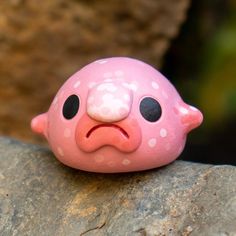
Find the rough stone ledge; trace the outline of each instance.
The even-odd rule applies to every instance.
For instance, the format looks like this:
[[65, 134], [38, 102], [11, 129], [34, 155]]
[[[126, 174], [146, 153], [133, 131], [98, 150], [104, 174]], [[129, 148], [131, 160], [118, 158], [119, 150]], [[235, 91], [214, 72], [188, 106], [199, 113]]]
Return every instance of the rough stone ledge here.
[[124, 174], [95, 174], [74, 170], [64, 166], [57, 161], [48, 149], [33, 145], [25, 144], [6, 138], [0, 138], [0, 235], [87, 235], [103, 235], [126, 236], [138, 235], [142, 236], [173, 235], [221, 235], [236, 235], [236, 168], [231, 166], [214, 166], [178, 161], [166, 167], [144, 172]]

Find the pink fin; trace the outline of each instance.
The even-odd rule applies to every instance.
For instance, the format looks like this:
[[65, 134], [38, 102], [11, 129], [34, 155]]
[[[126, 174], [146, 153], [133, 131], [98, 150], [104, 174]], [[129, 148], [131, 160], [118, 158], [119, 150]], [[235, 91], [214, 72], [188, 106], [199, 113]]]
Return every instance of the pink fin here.
[[181, 116], [181, 123], [186, 127], [186, 131], [187, 133], [201, 125], [201, 124], [203, 120], [203, 116], [201, 112], [196, 108], [192, 106], [186, 104], [182, 104], [179, 108], [179, 112]]
[[32, 119], [31, 124], [31, 129], [36, 133], [43, 135], [47, 138], [47, 113], [42, 113], [44, 114], [41, 114]]

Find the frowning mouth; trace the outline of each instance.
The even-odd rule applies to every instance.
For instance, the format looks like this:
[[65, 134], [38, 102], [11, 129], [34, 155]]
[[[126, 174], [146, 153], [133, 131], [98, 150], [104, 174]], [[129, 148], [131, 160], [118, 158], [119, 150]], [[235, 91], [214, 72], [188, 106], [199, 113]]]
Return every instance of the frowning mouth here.
[[128, 139], [129, 137], [128, 133], [122, 128], [120, 126], [113, 124], [100, 124], [98, 125], [97, 125], [90, 129], [86, 135], [86, 138], [89, 138], [92, 133], [93, 132], [98, 129], [100, 128], [109, 127], [117, 129], [119, 131]]
[[141, 129], [137, 120], [131, 117], [116, 123], [104, 123], [92, 120], [86, 114], [81, 117], [76, 128], [76, 132], [75, 136], [78, 147], [81, 151], [86, 152], [90, 152], [88, 153], [94, 152], [101, 148], [104, 148], [104, 150], [113, 150], [109, 148], [114, 148], [121, 152], [128, 153], [134, 152], [140, 145], [142, 140]]

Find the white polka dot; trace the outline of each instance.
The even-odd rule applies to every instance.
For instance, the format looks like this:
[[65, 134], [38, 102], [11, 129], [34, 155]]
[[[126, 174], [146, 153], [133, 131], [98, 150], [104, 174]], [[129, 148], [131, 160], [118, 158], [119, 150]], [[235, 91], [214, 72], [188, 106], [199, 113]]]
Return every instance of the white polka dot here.
[[80, 86], [81, 82], [79, 81], [77, 81], [74, 85], [74, 86], [72, 87], [77, 88]]
[[122, 85], [127, 88], [134, 91], [137, 91], [138, 88], [136, 84], [132, 83], [123, 83]]
[[100, 155], [96, 155], [94, 158], [95, 162], [100, 163], [104, 161], [104, 156], [99, 154]]
[[110, 83], [103, 83], [105, 84], [100, 84], [97, 88], [98, 91], [104, 91], [105, 90], [110, 92], [114, 92], [118, 89], [114, 84]]
[[167, 130], [163, 128], [160, 130], [160, 136], [164, 138], [165, 137], [167, 136]]
[[96, 61], [96, 63], [103, 64], [107, 63], [107, 60], [100, 60]]
[[117, 71], [115, 71], [115, 76], [120, 77], [122, 77], [124, 73], [122, 72], [124, 71], [119, 70]]
[[91, 88], [92, 88], [97, 84], [94, 82], [90, 82], [92, 83], [89, 83], [88, 87]]
[[182, 107], [181, 106], [180, 111], [182, 114], [188, 114], [188, 110], [186, 108]]
[[156, 146], [156, 139], [155, 138], [151, 138], [148, 142], [149, 147], [153, 148], [154, 147]]
[[123, 165], [129, 165], [131, 163], [130, 160], [126, 159], [125, 158], [122, 162]]
[[115, 166], [115, 162], [111, 161], [107, 163], [108, 166], [113, 167]]
[[130, 97], [127, 93], [126, 95], [125, 93], [124, 98], [126, 101], [130, 101]]
[[64, 156], [64, 153], [61, 147], [58, 147], [57, 149], [58, 153], [60, 156]]
[[67, 127], [64, 131], [64, 137], [69, 138], [71, 135], [71, 130], [68, 128]]
[[198, 111], [198, 109], [192, 106], [189, 106], [192, 111]]
[[167, 93], [166, 93], [163, 89], [162, 94], [165, 99], [168, 99], [168, 97]]
[[159, 87], [159, 85], [155, 82], [153, 81], [151, 84], [154, 89], [158, 89]]
[[56, 96], [53, 102], [53, 106], [54, 105], [58, 102], [58, 98]]

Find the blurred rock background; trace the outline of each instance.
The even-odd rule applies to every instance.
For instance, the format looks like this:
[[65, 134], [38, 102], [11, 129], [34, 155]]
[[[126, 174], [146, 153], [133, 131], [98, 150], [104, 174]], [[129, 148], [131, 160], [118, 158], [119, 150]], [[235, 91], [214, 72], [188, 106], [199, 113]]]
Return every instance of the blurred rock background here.
[[22, 140], [45, 142], [31, 132], [29, 126], [31, 118], [35, 115], [47, 110], [56, 92], [68, 77], [84, 65], [99, 58], [114, 56], [128, 56], [138, 58], [159, 67], [163, 56], [170, 44], [171, 39], [176, 36], [181, 24], [185, 19], [187, 8], [190, 0], [129, 0], [100, 1], [90, 0], [52, 0], [48, 1], [28, 0], [0, 0], [0, 131], [1, 135], [10, 135]]
[[0, 135], [5, 135], [32, 142], [46, 143], [30, 131], [29, 124], [32, 117], [37, 114], [47, 110], [55, 93], [67, 78], [82, 66], [96, 59], [109, 56], [128, 56], [137, 58], [145, 61], [160, 69], [175, 85], [186, 101], [195, 105], [204, 111], [205, 119], [203, 126], [190, 134], [187, 147], [180, 158], [184, 159], [219, 164], [225, 163], [236, 164], [235, 150], [236, 108], [236, 4], [235, 0], [209, 0], [203, 1], [177, 0], [116, 0], [112, 1], [78, 0], [53, 0], [49, 1], [27, 0], [0, 0]]

